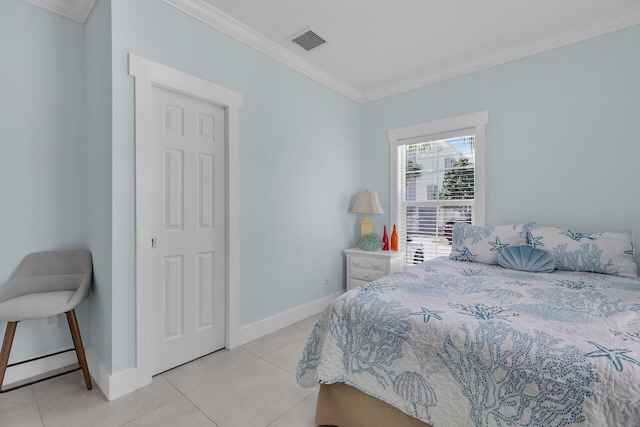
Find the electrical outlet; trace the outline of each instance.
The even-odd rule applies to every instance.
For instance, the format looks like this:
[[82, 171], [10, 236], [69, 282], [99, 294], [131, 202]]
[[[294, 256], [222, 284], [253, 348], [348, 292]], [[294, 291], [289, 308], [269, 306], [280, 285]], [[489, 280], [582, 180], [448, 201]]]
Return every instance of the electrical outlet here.
[[324, 272], [323, 279], [324, 277], [324, 283], [327, 284], [328, 284], [329, 280], [328, 272]]
[[45, 317], [47, 318], [42, 318], [42, 322], [41, 324], [42, 330], [52, 329], [58, 327], [58, 315], [54, 315], [56, 316]]

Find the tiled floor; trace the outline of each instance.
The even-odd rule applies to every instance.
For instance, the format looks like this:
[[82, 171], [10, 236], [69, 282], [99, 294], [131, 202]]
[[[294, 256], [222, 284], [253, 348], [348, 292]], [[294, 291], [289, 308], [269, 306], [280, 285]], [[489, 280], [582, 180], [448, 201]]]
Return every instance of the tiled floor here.
[[109, 403], [97, 387], [87, 392], [80, 371], [0, 395], [0, 427], [119, 426], [259, 427], [315, 427], [313, 420], [318, 389], [304, 389], [298, 386], [295, 377], [297, 362], [313, 326], [320, 316], [316, 315], [231, 351], [222, 350], [156, 376], [150, 385]]

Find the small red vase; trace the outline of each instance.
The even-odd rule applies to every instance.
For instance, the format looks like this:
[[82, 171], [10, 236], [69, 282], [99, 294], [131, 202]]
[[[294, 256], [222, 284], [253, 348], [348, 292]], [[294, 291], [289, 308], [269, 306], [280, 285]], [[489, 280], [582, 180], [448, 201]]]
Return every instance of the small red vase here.
[[382, 239], [383, 247], [382, 245], [382, 250], [387, 251], [389, 250], [389, 238], [388, 238], [386, 226], [384, 226], [384, 231]]

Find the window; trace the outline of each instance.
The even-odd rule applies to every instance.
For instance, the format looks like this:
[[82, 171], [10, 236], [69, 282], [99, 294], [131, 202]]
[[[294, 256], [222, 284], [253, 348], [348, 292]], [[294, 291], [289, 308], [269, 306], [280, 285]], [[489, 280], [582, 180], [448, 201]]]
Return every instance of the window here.
[[476, 113], [412, 126], [389, 131], [391, 166], [391, 218], [399, 234], [400, 249], [406, 252], [406, 264], [414, 264], [439, 256], [448, 255], [451, 251], [451, 234], [454, 223], [460, 221], [484, 226], [484, 128], [488, 121], [488, 112]]
[[456, 159], [453, 157], [446, 157], [444, 160], [445, 165], [445, 169], [452, 168], [454, 165]]
[[[428, 184], [427, 187], [427, 199], [430, 200], [437, 200], [438, 198], [438, 185], [436, 184]], [[415, 198], [411, 199], [407, 196], [407, 200], [415, 200]]]

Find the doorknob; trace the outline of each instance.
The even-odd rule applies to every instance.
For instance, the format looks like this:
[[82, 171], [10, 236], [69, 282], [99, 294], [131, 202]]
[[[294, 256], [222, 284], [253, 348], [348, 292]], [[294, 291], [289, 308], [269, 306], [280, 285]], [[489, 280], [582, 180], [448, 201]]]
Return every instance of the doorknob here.
[[156, 238], [152, 238], [151, 241], [151, 247], [155, 249], [157, 247], [157, 243]]

